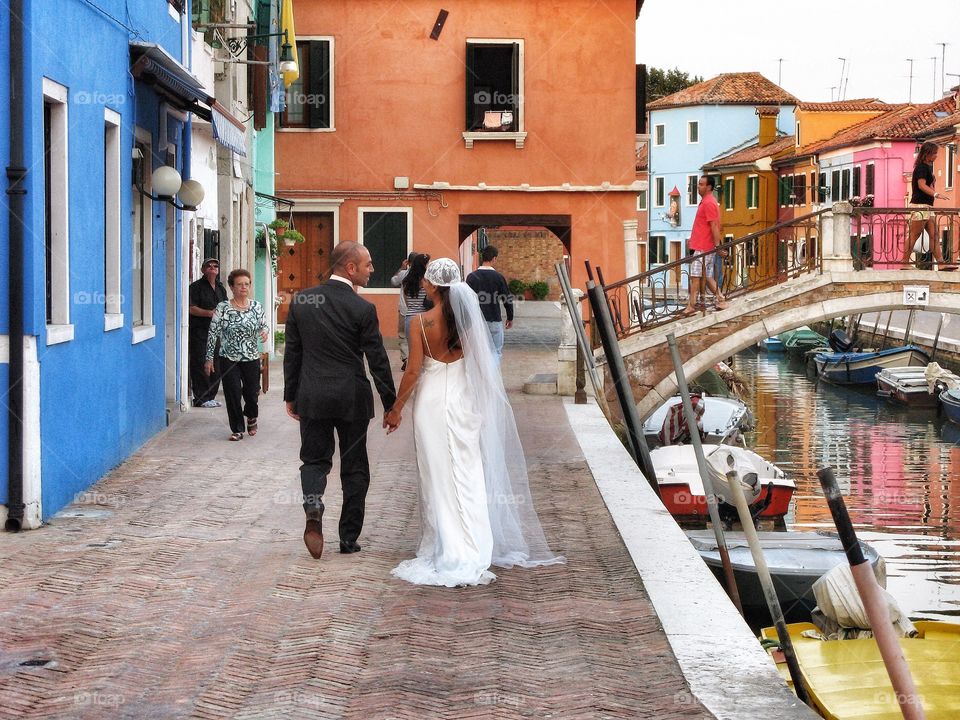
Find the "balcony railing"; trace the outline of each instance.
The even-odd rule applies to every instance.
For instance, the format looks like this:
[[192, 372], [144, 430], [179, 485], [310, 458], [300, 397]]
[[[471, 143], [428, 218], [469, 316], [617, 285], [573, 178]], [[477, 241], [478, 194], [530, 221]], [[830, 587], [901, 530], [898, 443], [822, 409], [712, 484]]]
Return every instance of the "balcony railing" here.
[[[854, 207], [851, 219], [851, 253], [855, 269], [899, 269], [903, 264], [905, 246], [909, 243], [915, 251], [910, 260], [924, 270], [931, 268], [934, 258], [929, 239], [924, 231], [925, 221], [916, 208], [894, 208]], [[937, 209], [932, 210], [931, 217], [934, 227], [934, 238], [941, 248], [946, 265], [956, 265], [958, 261], [958, 249], [957, 240], [960, 227], [960, 209]], [[913, 223], [913, 233], [909, 229]]]

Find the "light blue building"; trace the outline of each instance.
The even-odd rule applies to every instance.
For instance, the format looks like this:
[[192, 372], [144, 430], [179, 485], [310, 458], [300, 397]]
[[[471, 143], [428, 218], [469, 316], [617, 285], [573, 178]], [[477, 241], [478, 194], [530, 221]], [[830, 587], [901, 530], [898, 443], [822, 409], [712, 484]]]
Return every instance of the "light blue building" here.
[[[190, 0], [34, 0], [23, 3], [23, 95], [13, 98], [9, 82], [16, 82], [8, 41], [17, 3], [9, 3], [0, 13], [0, 92], [9, 111], [0, 114], [0, 160], [11, 165], [10, 123], [21, 123], [24, 178], [22, 225], [11, 211], [12, 195], [3, 195], [0, 223], [0, 457], [0, 516], [9, 527], [35, 527], [70, 501], [166, 425], [169, 411], [183, 403], [186, 374], [183, 209], [157, 197], [166, 182], [174, 194], [190, 171], [190, 112], [218, 120], [204, 87], [190, 74]], [[7, 262], [21, 232], [24, 251], [22, 268]], [[23, 305], [22, 335], [11, 318], [11, 305]], [[191, 188], [184, 184], [178, 201], [189, 206]], [[11, 350], [23, 347], [22, 367]]]
[[[687, 244], [699, 201], [696, 189], [702, 167], [718, 156], [757, 141], [757, 106], [780, 106], [777, 122], [778, 129], [787, 134], [793, 131], [793, 111], [797, 99], [758, 73], [725, 73], [722, 75], [649, 103], [649, 197], [648, 267], [641, 270], [648, 270], [683, 257], [688, 253]], [[721, 191], [718, 181], [716, 191], [719, 199]]]

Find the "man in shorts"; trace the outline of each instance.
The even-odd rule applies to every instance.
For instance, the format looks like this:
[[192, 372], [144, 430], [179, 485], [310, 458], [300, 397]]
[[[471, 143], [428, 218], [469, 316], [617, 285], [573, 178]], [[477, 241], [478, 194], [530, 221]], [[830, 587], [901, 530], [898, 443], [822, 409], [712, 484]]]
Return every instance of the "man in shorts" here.
[[701, 198], [693, 225], [688, 245], [696, 254], [690, 265], [689, 294], [688, 304], [681, 314], [684, 318], [695, 314], [697, 301], [701, 295], [705, 296], [706, 289], [713, 293], [716, 301], [716, 309], [721, 310], [728, 307], [715, 279], [716, 248], [722, 241], [719, 219], [719, 205], [713, 193], [715, 180], [711, 177], [704, 175], [698, 181], [698, 193]]

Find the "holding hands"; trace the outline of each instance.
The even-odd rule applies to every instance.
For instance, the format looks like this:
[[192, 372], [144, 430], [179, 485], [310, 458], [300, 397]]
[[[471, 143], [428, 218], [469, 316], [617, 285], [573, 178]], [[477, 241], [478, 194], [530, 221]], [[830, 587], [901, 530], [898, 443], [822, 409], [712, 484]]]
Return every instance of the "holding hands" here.
[[383, 427], [387, 429], [387, 433], [388, 435], [398, 429], [398, 428], [402, 420], [401, 411], [396, 406], [385, 413], [383, 421]]

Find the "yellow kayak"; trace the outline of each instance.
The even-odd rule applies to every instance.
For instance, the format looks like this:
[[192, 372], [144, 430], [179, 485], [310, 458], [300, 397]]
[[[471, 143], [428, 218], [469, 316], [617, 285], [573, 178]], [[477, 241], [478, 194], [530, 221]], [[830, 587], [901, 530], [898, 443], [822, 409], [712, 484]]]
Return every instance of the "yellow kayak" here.
[[[787, 625], [810, 697], [815, 709], [827, 720], [900, 720], [902, 715], [874, 638], [825, 641], [801, 636], [802, 631], [818, 629], [810, 623], [795, 623]], [[957, 720], [960, 716], [960, 624], [926, 621], [914, 622], [918, 637], [900, 639], [928, 720]], [[781, 653], [775, 651], [774, 655], [781, 673], [790, 681]], [[761, 631], [761, 639], [777, 639], [776, 628], [768, 627]]]

